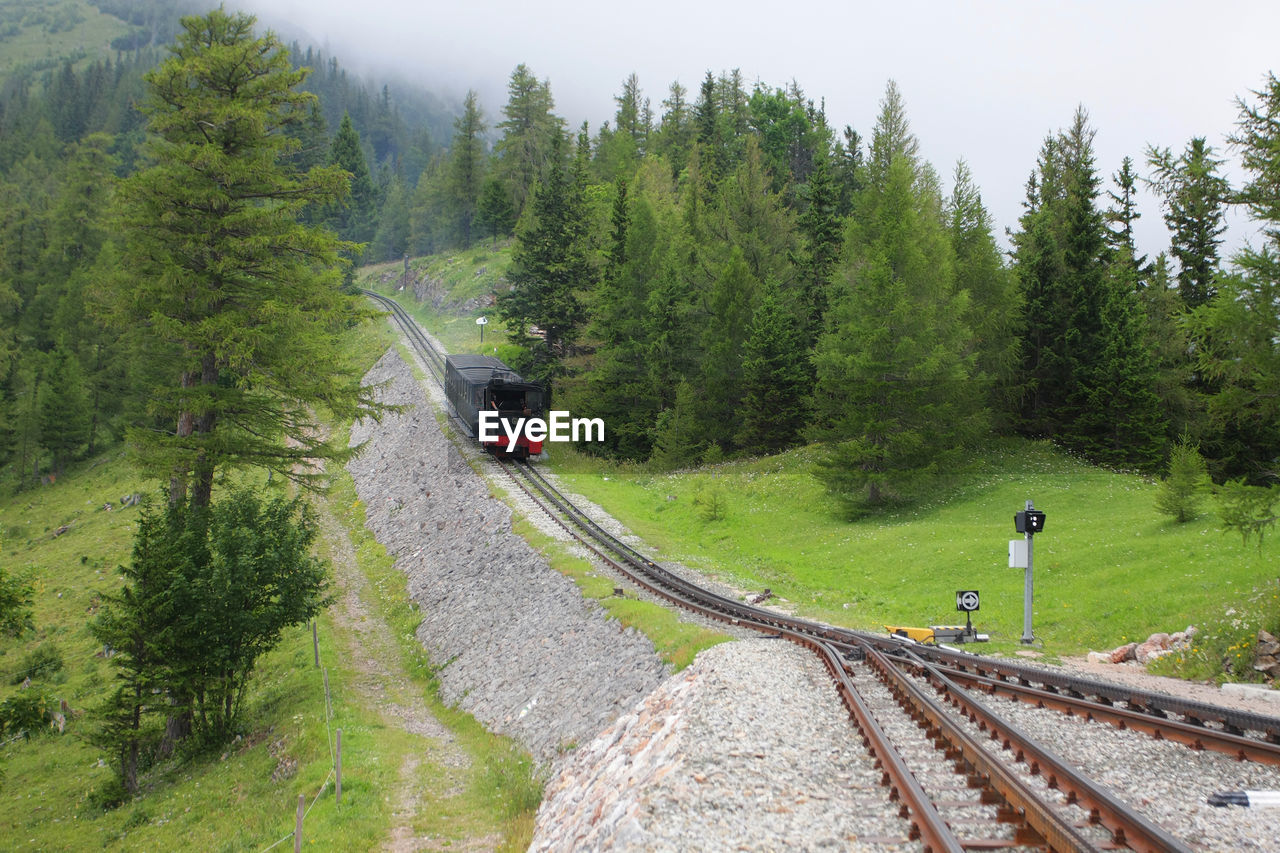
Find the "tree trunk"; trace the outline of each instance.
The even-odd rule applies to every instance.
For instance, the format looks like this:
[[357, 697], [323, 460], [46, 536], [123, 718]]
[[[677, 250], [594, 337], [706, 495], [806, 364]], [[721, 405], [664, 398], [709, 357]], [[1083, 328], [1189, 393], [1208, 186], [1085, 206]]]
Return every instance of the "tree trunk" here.
[[[185, 466], [178, 466], [171, 475], [170, 486], [170, 507], [181, 503], [186, 497], [189, 472]], [[179, 413], [175, 436], [179, 439], [186, 438], [193, 434], [195, 425], [195, 413], [190, 411], [184, 411]], [[193, 387], [196, 380], [196, 374], [189, 372], [183, 372], [181, 379], [181, 385], [184, 389]]]

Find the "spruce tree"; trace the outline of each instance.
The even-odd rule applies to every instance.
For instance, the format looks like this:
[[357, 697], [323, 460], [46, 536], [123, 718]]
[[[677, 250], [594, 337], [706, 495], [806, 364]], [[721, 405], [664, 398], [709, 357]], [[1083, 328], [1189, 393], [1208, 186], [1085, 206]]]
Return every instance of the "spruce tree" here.
[[[518, 368], [528, 379], [550, 385], [565, 372], [564, 360], [568, 357], [586, 319], [581, 296], [592, 288], [595, 277], [588, 255], [583, 186], [562, 167], [549, 168], [545, 183], [537, 184], [530, 202], [531, 212], [518, 236], [507, 278], [511, 289], [497, 297], [497, 309], [506, 324], [511, 341], [523, 349]], [[552, 161], [560, 162], [559, 142], [552, 149]]]
[[355, 129], [349, 113], [344, 113], [342, 121], [331, 145], [328, 163], [350, 174], [350, 191], [345, 201], [332, 206], [327, 220], [341, 239], [357, 243], [366, 243], [373, 239], [377, 221], [378, 200], [359, 134]]
[[1012, 273], [1006, 268], [992, 232], [991, 219], [966, 163], [961, 160], [956, 166], [953, 190], [946, 206], [948, 229], [955, 256], [955, 290], [969, 293], [969, 305], [964, 321], [972, 333], [975, 359], [973, 375], [975, 387], [980, 384], [988, 389], [984, 397], [998, 422], [1005, 425], [1015, 408], [1015, 386], [1020, 353], [1019, 323], [1022, 317], [1022, 297]]
[[1019, 396], [1021, 403], [1016, 419], [1019, 430], [1027, 435], [1041, 437], [1054, 435], [1059, 429], [1062, 411], [1071, 383], [1071, 374], [1066, 361], [1064, 342], [1068, 325], [1069, 304], [1060, 283], [1068, 275], [1063, 245], [1060, 206], [1062, 164], [1058, 137], [1050, 135], [1043, 144], [1035, 171], [1028, 180], [1023, 214], [1019, 219], [1020, 230], [1013, 235], [1015, 273], [1018, 277], [1024, 305], [1021, 350], [1022, 361], [1018, 374], [1023, 379]]
[[476, 225], [491, 237], [495, 246], [500, 235], [508, 235], [515, 226], [515, 210], [507, 188], [499, 178], [491, 175], [484, 183], [476, 211]]
[[1143, 287], [1147, 263], [1146, 256], [1138, 257], [1134, 235], [1134, 225], [1142, 215], [1137, 208], [1137, 175], [1133, 168], [1132, 158], [1127, 156], [1122, 159], [1121, 169], [1111, 176], [1116, 190], [1107, 190], [1107, 196], [1113, 204], [1103, 214], [1108, 227], [1105, 237], [1108, 245], [1118, 260], [1128, 259], [1138, 274], [1138, 286]]
[[1146, 471], [1154, 470], [1163, 459], [1169, 425], [1168, 416], [1156, 391], [1157, 373], [1150, 349], [1146, 318], [1138, 301], [1136, 287], [1136, 272], [1129, 261], [1112, 265], [1105, 282], [1104, 300], [1099, 310], [1100, 331], [1096, 339], [1098, 350], [1089, 362], [1088, 372], [1080, 373], [1080, 387], [1087, 397], [1070, 429], [1072, 444], [1098, 462], [1118, 466], [1132, 464]]
[[651, 204], [642, 196], [631, 199], [625, 182], [617, 182], [611, 236], [594, 304], [595, 318], [590, 331], [597, 345], [587, 384], [588, 396], [573, 407], [602, 418], [609, 427], [603, 445], [591, 445], [589, 449], [639, 461], [648, 457], [652, 448], [652, 431], [660, 403], [650, 382], [645, 356], [648, 345], [645, 322], [650, 287], [657, 274], [657, 265], [661, 258], [659, 225]]
[[1225, 228], [1224, 213], [1230, 194], [1228, 183], [1217, 171], [1224, 161], [1215, 158], [1213, 149], [1202, 136], [1191, 139], [1182, 155], [1175, 158], [1169, 149], [1148, 148], [1148, 163], [1154, 172], [1150, 183], [1163, 198], [1166, 224], [1171, 232], [1171, 253], [1178, 262], [1177, 287], [1187, 308], [1195, 308], [1211, 300], [1216, 290], [1215, 283], [1220, 264], [1218, 251]]
[[788, 303], [774, 284], [767, 282], [764, 286], [743, 346], [743, 395], [736, 444], [750, 453], [776, 453], [797, 443], [808, 420], [808, 404], [812, 389], [811, 372], [803, 339], [803, 330], [794, 306]]
[[399, 260], [410, 250], [410, 225], [409, 192], [404, 183], [398, 175], [392, 175], [378, 219], [378, 226], [371, 245], [365, 256], [374, 262], [379, 262]]
[[663, 100], [662, 105], [664, 109], [654, 143], [651, 147], [654, 153], [666, 158], [670, 166], [672, 177], [678, 177], [684, 171], [694, 138], [693, 118], [687, 97], [689, 92], [677, 80], [670, 84], [667, 98]]
[[40, 397], [40, 443], [52, 455], [52, 470], [60, 476], [69, 462], [76, 458], [89, 441], [92, 418], [92, 405], [84, 374], [77, 357], [69, 348], [62, 346], [50, 354], [46, 393]]
[[803, 240], [802, 249], [796, 253], [795, 263], [802, 293], [801, 301], [805, 312], [803, 329], [806, 341], [811, 345], [820, 333], [822, 320], [829, 303], [828, 293], [834, 272], [839, 262], [843, 239], [843, 223], [838, 211], [838, 188], [830, 170], [828, 157], [819, 155], [801, 197], [806, 205], [797, 222]]
[[1150, 265], [1146, 285], [1139, 290], [1138, 297], [1147, 329], [1148, 348], [1155, 373], [1152, 386], [1170, 423], [1169, 435], [1206, 436], [1203, 393], [1193, 381], [1194, 362], [1189, 356], [1190, 346], [1184, 306], [1172, 279], [1166, 254], [1162, 251]]
[[698, 405], [700, 418], [708, 441], [717, 445], [724, 451], [732, 450], [737, 427], [741, 420], [745, 377], [743, 361], [746, 338], [761, 284], [751, 273], [749, 266], [739, 250], [734, 247], [706, 294], [706, 310], [709, 316], [701, 335], [702, 358]]
[[[1028, 202], [1015, 242], [1015, 262], [1025, 299], [1020, 430], [1031, 435], [1052, 437], [1067, 446], [1113, 464], [1124, 462], [1148, 466], [1163, 455], [1163, 418], [1149, 392], [1155, 376], [1144, 321], [1136, 301], [1137, 272], [1131, 259], [1116, 256], [1110, 245], [1103, 212], [1098, 209], [1099, 183], [1093, 150], [1094, 133], [1084, 109], [1079, 107], [1069, 128], [1045, 140], [1036, 172], [1028, 185]], [[1130, 417], [1127, 431], [1116, 424]]]

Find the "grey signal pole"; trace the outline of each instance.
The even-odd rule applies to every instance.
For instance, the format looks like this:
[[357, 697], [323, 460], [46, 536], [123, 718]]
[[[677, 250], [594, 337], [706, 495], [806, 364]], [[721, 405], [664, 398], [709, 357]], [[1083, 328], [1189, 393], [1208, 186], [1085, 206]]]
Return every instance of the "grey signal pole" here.
[[[1031, 644], [1034, 639], [1032, 628], [1033, 576], [1032, 572], [1033, 558], [1033, 532], [1028, 524], [1025, 534], [1027, 554], [1025, 573], [1024, 602], [1024, 627], [1021, 639], [1021, 644]], [[1033, 504], [1032, 500], [1026, 500], [1025, 510], [1029, 511], [1033, 509]]]

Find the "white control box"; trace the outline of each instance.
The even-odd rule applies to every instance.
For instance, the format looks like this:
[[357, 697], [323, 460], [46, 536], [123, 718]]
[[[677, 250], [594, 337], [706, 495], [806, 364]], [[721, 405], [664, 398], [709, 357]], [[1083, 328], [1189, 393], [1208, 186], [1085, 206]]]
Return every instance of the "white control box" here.
[[1024, 539], [1009, 540], [1009, 567], [1014, 568], [1028, 568], [1028, 542]]

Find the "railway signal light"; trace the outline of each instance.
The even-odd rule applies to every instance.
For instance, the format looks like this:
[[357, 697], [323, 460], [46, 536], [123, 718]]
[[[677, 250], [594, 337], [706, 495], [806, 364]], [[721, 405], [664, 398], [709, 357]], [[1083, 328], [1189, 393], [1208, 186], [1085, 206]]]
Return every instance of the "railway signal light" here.
[[1015, 512], [1015, 528], [1018, 533], [1031, 534], [1039, 533], [1044, 529], [1045, 519], [1045, 512], [1029, 509], [1024, 511]]
[[1010, 567], [1021, 567], [1025, 569], [1024, 595], [1024, 627], [1021, 642], [1025, 644], [1033, 643], [1032, 622], [1033, 581], [1032, 564], [1034, 534], [1041, 532], [1044, 528], [1046, 515], [1043, 511], [1035, 510], [1032, 501], [1027, 499], [1024, 510], [1016, 512], [1014, 518], [1017, 532], [1024, 534], [1024, 540], [1014, 540], [1010, 542]]

